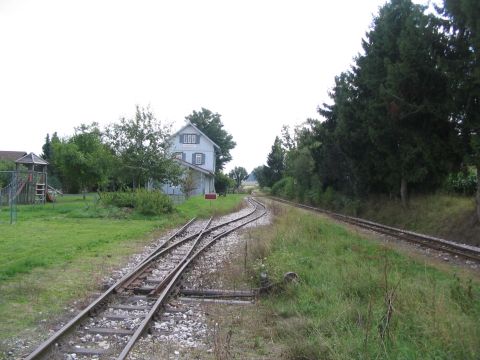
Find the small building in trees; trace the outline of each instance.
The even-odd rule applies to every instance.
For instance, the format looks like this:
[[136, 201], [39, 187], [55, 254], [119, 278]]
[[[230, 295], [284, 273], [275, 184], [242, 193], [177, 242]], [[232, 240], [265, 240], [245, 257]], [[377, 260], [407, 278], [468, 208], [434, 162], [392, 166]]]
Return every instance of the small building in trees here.
[[[188, 121], [186, 125], [172, 135], [170, 141], [170, 154], [181, 166], [188, 170], [185, 176], [190, 176], [189, 195], [195, 195], [215, 192], [214, 182], [215, 172], [216, 152], [221, 148], [194, 125]], [[183, 194], [182, 186], [176, 186], [172, 184], [164, 184], [162, 188], [165, 193], [170, 194]]]
[[254, 171], [252, 171], [245, 180], [242, 181], [242, 185], [245, 186], [258, 186], [258, 182]]

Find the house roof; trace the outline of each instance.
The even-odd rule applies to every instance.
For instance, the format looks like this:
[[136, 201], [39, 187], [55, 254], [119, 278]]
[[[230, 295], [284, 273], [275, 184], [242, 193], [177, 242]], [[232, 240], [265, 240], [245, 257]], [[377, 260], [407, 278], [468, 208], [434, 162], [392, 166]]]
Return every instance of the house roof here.
[[253, 182], [257, 181], [257, 179], [254, 171], [252, 171], [245, 180], [245, 181], [249, 182]]
[[45, 160], [41, 158], [32, 152], [16, 160], [15, 163], [22, 164], [27, 164], [44, 165], [48, 165], [49, 163]]
[[173, 138], [189, 126], [191, 126], [203, 136], [210, 142], [218, 149], [220, 149], [220, 147], [214, 142], [205, 134], [193, 124], [189, 121], [187, 121], [185, 125], [180, 129], [174, 133], [171, 137], [172, 138]]
[[23, 151], [0, 151], [0, 160], [3, 160], [14, 161], [26, 155], [27, 153]]
[[175, 158], [174, 160], [178, 162], [182, 165], [188, 167], [192, 169], [203, 173], [209, 175], [214, 176], [214, 173], [210, 171], [185, 161], [184, 160]]

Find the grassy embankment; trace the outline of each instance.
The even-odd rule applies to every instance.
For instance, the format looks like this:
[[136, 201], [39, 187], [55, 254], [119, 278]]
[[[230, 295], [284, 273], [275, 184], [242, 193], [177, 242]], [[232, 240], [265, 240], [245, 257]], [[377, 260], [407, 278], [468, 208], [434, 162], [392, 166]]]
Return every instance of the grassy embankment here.
[[[320, 197], [316, 206], [338, 212], [367, 219], [388, 225], [470, 244], [480, 246], [480, 223], [476, 220], [475, 207], [475, 198], [471, 197], [442, 193], [415, 195], [410, 198], [408, 207], [404, 208], [399, 199], [392, 199], [385, 196], [371, 196], [367, 199], [353, 200], [327, 189]], [[280, 192], [280, 195], [286, 196]], [[299, 201], [295, 199], [291, 201]]]
[[408, 209], [404, 209], [398, 200], [391, 200], [383, 198], [373, 198], [363, 203], [358, 216], [389, 225], [399, 227], [419, 232], [480, 246], [480, 224], [476, 221], [475, 212], [475, 199], [471, 197], [441, 194], [415, 196], [410, 199], [410, 203]]
[[244, 195], [232, 195], [221, 197], [212, 204], [201, 197], [193, 197], [177, 207], [173, 213], [161, 216], [148, 217], [116, 208], [104, 208], [98, 205], [94, 195], [89, 195], [85, 202], [81, 196], [65, 196], [56, 203], [43, 206], [18, 206], [18, 222], [12, 226], [8, 224], [8, 212], [4, 207], [0, 214], [0, 339], [4, 339], [16, 334], [43, 319], [48, 319], [62, 312], [65, 306], [75, 299], [80, 299], [98, 287], [99, 281], [130, 254], [141, 250], [143, 246], [165, 230], [182, 224], [194, 216], [203, 217], [229, 212], [238, 207]]
[[[248, 238], [251, 274], [265, 268], [274, 281], [281, 281], [283, 274], [288, 271], [298, 272], [300, 283], [285, 286], [275, 293], [264, 297], [258, 310], [245, 309], [241, 318], [235, 317], [222, 324], [224, 329], [231, 328], [232, 340], [228, 345], [233, 353], [248, 353], [251, 359], [279, 357], [290, 359], [478, 359], [480, 355], [480, 290], [478, 276], [460, 269], [437, 265], [426, 260], [415, 259], [362, 236], [324, 218], [295, 209], [286, 210], [276, 205], [278, 217], [273, 225], [251, 231]], [[237, 262], [242, 265], [244, 260], [242, 256]]]

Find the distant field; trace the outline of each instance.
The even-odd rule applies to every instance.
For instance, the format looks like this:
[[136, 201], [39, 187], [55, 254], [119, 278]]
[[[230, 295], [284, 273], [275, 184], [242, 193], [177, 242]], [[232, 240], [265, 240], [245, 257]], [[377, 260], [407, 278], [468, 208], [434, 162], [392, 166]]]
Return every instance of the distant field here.
[[162, 216], [149, 217], [138, 215], [127, 210], [100, 207], [96, 200], [96, 195], [90, 194], [85, 201], [79, 196], [65, 196], [59, 198], [57, 203], [40, 206], [18, 205], [18, 219], [15, 225], [8, 224], [8, 212], [4, 208], [0, 213], [0, 339], [13, 335], [39, 320], [61, 311], [66, 303], [91, 291], [95, 288], [99, 280], [126, 256], [141, 249], [146, 242], [158, 235], [164, 230], [184, 223], [194, 216], [206, 217], [231, 211], [238, 207], [245, 195], [230, 195], [211, 202], [205, 200], [201, 197], [193, 197], [177, 207], [174, 213]]
[[478, 277], [458, 268], [434, 267], [427, 261], [416, 260], [361, 236], [329, 220], [294, 209], [284, 210], [277, 205], [278, 220], [271, 226], [255, 230], [249, 241], [251, 253], [259, 260], [253, 263], [253, 270], [266, 269], [273, 281], [281, 281], [283, 274], [289, 271], [297, 272], [300, 278], [299, 284], [289, 286], [263, 299], [262, 313], [255, 314], [255, 318], [264, 319], [255, 331], [255, 344], [265, 344], [263, 351], [281, 348], [285, 359], [478, 359], [480, 352], [480, 289]]

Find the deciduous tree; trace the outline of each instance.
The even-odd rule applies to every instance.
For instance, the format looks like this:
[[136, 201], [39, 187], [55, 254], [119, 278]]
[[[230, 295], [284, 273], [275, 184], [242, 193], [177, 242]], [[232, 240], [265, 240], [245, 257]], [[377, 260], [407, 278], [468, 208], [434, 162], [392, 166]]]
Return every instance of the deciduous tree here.
[[191, 169], [187, 169], [189, 170], [186, 170], [181, 181], [180, 182], [181, 188], [183, 193], [187, 199], [191, 196], [193, 192], [197, 187], [197, 180], [195, 176], [195, 174]]
[[238, 189], [241, 185], [242, 181], [246, 179], [248, 177], [248, 173], [245, 168], [240, 166], [241, 167], [236, 167], [229, 172], [229, 177], [234, 180], [235, 184], [235, 188]]
[[233, 136], [231, 135], [223, 128], [224, 126], [221, 120], [221, 115], [204, 108], [199, 111], [193, 111], [191, 115], [186, 116], [186, 120], [189, 121], [209, 137], [213, 141], [221, 148], [216, 153], [216, 166], [215, 171], [217, 172], [223, 169], [226, 163], [228, 163], [232, 158], [230, 151], [237, 145], [233, 140]]
[[53, 159], [53, 163], [63, 183], [71, 193], [82, 189], [85, 197], [85, 192], [89, 189], [106, 185], [112, 172], [114, 159], [110, 149], [102, 142], [100, 130], [95, 122], [90, 125], [81, 125], [75, 129], [75, 134], [71, 137], [52, 143]]
[[168, 141], [170, 137], [170, 127], [162, 125], [160, 121], [156, 119], [152, 112], [148, 109], [136, 107], [135, 117], [130, 119], [125, 118], [121, 118], [119, 123], [114, 123], [107, 127], [105, 134], [106, 139], [108, 143], [120, 160], [119, 167], [119, 177], [123, 178], [126, 183], [131, 183], [133, 187], [139, 187], [146, 184], [149, 180], [153, 180], [163, 183], [167, 182], [172, 183], [178, 183], [180, 177], [182, 172], [178, 164], [169, 156], [168, 151], [169, 146]]

